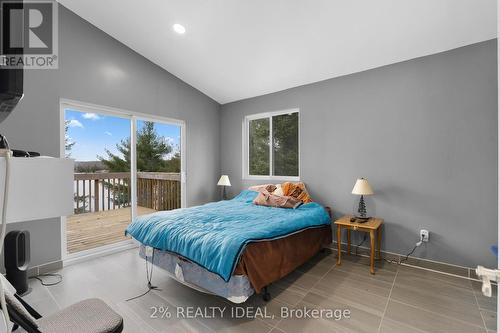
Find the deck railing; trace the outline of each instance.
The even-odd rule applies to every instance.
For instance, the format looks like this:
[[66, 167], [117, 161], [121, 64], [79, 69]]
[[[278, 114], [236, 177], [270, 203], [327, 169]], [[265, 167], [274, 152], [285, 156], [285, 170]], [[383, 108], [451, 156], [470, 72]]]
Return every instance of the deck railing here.
[[180, 174], [176, 173], [146, 172], [137, 172], [137, 204], [140, 206], [157, 210], [169, 210], [179, 208], [181, 207], [181, 193]]
[[[131, 206], [130, 180], [130, 173], [126, 172], [104, 172], [102, 173], [74, 173], [74, 208], [75, 214], [117, 209]], [[168, 210], [180, 208], [181, 204], [181, 195], [180, 174], [176, 173], [148, 172], [137, 172], [137, 204], [140, 206], [150, 208], [157, 210]]]

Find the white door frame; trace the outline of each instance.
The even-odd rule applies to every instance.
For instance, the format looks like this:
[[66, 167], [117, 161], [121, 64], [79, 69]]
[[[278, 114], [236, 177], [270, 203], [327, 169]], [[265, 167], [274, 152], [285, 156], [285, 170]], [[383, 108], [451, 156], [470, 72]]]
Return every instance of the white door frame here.
[[[112, 107], [83, 102], [75, 100], [60, 98], [60, 113], [59, 117], [60, 129], [60, 157], [65, 157], [65, 110], [69, 108], [77, 111], [101, 114], [128, 119], [131, 121], [131, 147], [135, 147], [136, 139], [137, 120], [149, 121], [180, 126], [181, 132], [181, 208], [186, 206], [186, 137], [186, 125], [185, 121], [166, 117], [153, 115]], [[67, 254], [66, 217], [61, 217], [61, 256], [64, 265], [67, 265], [130, 248], [137, 247], [138, 243], [134, 240], [127, 240], [104, 246], [93, 249], [86, 250], [73, 254]], [[137, 170], [135, 149], [131, 149], [131, 183], [136, 184]], [[131, 218], [137, 215], [136, 207], [137, 203], [136, 190], [136, 186], [131, 186]]]

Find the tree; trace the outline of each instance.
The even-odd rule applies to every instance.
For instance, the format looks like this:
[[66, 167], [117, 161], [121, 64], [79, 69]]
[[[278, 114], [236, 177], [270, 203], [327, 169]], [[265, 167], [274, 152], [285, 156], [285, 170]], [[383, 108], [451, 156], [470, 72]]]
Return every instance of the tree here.
[[70, 137], [69, 136], [68, 132], [70, 120], [65, 120], [65, 155], [66, 157], [70, 157], [71, 155], [71, 151], [76, 142], [72, 141]]
[[269, 175], [269, 144], [270, 124], [268, 118], [263, 118], [250, 121], [249, 126], [249, 173], [252, 175]]
[[169, 171], [167, 172], [171, 172], [180, 173], [181, 167], [181, 159], [180, 152], [176, 152], [173, 157], [165, 161], [165, 169]]
[[130, 172], [130, 138], [119, 141], [121, 142], [115, 145], [117, 149], [123, 156], [123, 157], [112, 153], [109, 149], [105, 149], [105, 153], [108, 155], [107, 158], [98, 155], [97, 157], [99, 161], [100, 161], [104, 164], [105, 168], [112, 172]]
[[[137, 165], [137, 171], [148, 172], [180, 172], [180, 154], [176, 153], [172, 159], [166, 159], [165, 157], [172, 152], [173, 148], [164, 138], [157, 133], [154, 127], [154, 122], [145, 122], [143, 127], [137, 132], [137, 157], [136, 161]], [[126, 138], [116, 145], [117, 149], [122, 156], [113, 153], [107, 149], [105, 150], [107, 157], [98, 156], [98, 158], [110, 172], [130, 172], [130, 138]]]
[[288, 114], [273, 116], [273, 166], [274, 168], [273, 175], [288, 176], [298, 176], [299, 174], [298, 166], [299, 144], [298, 140], [299, 136], [298, 129], [298, 113], [294, 113]]
[[249, 171], [251, 175], [269, 175], [269, 161], [270, 149], [272, 149], [273, 169], [272, 175], [287, 176], [298, 176], [298, 152], [299, 148], [298, 131], [298, 112], [295, 113], [272, 116], [272, 143], [270, 143], [270, 122], [269, 118], [264, 118], [251, 120], [249, 124]]
[[[137, 132], [137, 157], [136, 161], [137, 165], [137, 171], [142, 172], [180, 172], [180, 153], [176, 152], [172, 158], [168, 159], [166, 157], [173, 152], [173, 147], [168, 143], [164, 137], [159, 135], [156, 131], [153, 122], [145, 122], [143, 127]], [[120, 155], [114, 154], [109, 150], [105, 150], [107, 157], [97, 156], [98, 158], [110, 172], [130, 172], [130, 137], [121, 141], [116, 146]], [[114, 193], [113, 199], [117, 205], [125, 205], [129, 204], [129, 185], [127, 180], [122, 184], [113, 184], [106, 182], [103, 184]]]
[[[77, 193], [74, 194], [74, 202], [77, 203], [76, 207], [80, 207], [78, 208], [74, 207], [74, 213], [77, 214], [84, 213], [86, 210], [88, 206], [87, 198], [91, 197], [89, 196], [91, 195], [87, 196], [80, 195]], [[65, 157], [67, 158], [71, 157], [71, 151], [73, 147], [76, 143], [75, 141], [72, 141], [68, 133], [70, 121], [66, 119], [65, 122]]]

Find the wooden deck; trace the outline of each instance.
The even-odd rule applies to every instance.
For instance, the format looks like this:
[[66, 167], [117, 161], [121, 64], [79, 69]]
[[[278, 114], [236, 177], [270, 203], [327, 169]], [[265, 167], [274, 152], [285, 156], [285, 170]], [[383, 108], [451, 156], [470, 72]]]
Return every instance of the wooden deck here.
[[[66, 229], [67, 233], [67, 248], [69, 254], [119, 242], [129, 238], [123, 235], [125, 229], [131, 221], [131, 208], [122, 208], [118, 209], [89, 213], [79, 214], [68, 217]], [[142, 215], [154, 212], [156, 210], [138, 206], [138, 215]]]

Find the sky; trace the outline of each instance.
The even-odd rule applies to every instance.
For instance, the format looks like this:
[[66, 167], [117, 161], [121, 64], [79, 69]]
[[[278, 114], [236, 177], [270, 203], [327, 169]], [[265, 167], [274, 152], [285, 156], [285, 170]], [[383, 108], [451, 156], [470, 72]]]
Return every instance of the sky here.
[[[65, 119], [69, 121], [67, 136], [69, 141], [75, 143], [71, 150], [71, 157], [77, 161], [97, 161], [97, 154], [106, 158], [105, 149], [109, 149], [113, 154], [120, 154], [116, 148], [116, 144], [130, 136], [130, 120], [113, 116], [101, 115], [94, 113], [87, 113], [66, 109], [65, 112]], [[173, 147], [173, 152], [164, 158], [168, 159], [180, 149], [180, 126], [161, 123], [155, 123], [155, 128], [158, 134], [164, 137], [167, 142]], [[137, 125], [139, 131], [144, 125], [144, 121], [138, 120]]]

